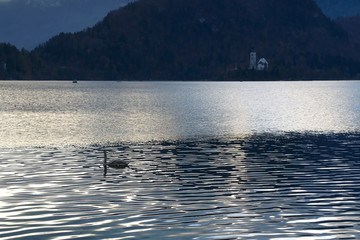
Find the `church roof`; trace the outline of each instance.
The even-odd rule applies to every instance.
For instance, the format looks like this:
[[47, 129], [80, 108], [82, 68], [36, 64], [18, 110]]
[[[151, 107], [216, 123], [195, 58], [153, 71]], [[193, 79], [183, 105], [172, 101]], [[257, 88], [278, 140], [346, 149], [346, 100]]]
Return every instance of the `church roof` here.
[[258, 64], [268, 64], [268, 62], [265, 58], [261, 58], [258, 62]]

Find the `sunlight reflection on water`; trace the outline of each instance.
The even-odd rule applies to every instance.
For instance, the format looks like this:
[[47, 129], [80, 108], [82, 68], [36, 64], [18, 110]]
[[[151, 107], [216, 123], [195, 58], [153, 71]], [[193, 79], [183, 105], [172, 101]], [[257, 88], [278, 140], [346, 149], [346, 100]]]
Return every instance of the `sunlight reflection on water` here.
[[[360, 239], [360, 187], [360, 82], [307, 82], [237, 83], [203, 82], [194, 83], [176, 82], [80, 82], [76, 84], [64, 82], [0, 82], [0, 189], [0, 239], [159, 239], [227, 239]], [[109, 169], [104, 177], [102, 149], [105, 145], [109, 149], [109, 159], [121, 159], [130, 163], [130, 167], [122, 170]]]
[[130, 163], [130, 168], [122, 170], [110, 169], [105, 177], [102, 166], [103, 154], [100, 148], [24, 149], [20, 152], [6, 151], [1, 152], [0, 181], [2, 192], [0, 199], [0, 239], [13, 239], [157, 239], [158, 235], [165, 239], [307, 239], [358, 239], [360, 235], [359, 187], [360, 171], [360, 134], [308, 134], [260, 134], [226, 141], [210, 140], [206, 142], [190, 141], [124, 145], [109, 148], [109, 159], [120, 157]]
[[2, 133], [0, 137], [0, 147], [85, 145], [115, 142], [188, 139], [193, 137], [242, 136], [248, 134], [266, 132], [304, 132], [308, 131], [333, 132], [358, 131], [360, 127], [360, 82], [263, 82], [259, 83], [243, 82], [190, 82], [82, 82], [75, 84], [68, 82], [0, 82], [0, 129]]

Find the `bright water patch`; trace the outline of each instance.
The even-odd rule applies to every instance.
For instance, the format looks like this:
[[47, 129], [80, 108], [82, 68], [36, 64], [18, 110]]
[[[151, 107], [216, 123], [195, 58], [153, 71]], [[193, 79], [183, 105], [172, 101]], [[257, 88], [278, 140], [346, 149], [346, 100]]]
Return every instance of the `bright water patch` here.
[[340, 134], [316, 134], [295, 133], [291, 134], [257, 134], [231, 140], [185, 141], [181, 142], [137, 143], [109, 148], [109, 159], [122, 158], [130, 163], [130, 168], [123, 170], [109, 169], [105, 177], [102, 168], [103, 154], [100, 148], [35, 148], [3, 150], [0, 156], [0, 235], [0, 239], [160, 239], [215, 239], [360, 239], [360, 188], [360, 135], [356, 133]]
[[255, 82], [108, 82], [81, 82], [74, 84], [70, 82], [0, 82], [0, 147], [5, 148], [19, 147], [48, 146], [60, 147], [68, 145], [85, 146], [96, 144], [104, 145], [119, 142], [143, 142], [155, 140], [174, 140], [203, 137], [208, 138], [223, 136], [237, 137], [255, 133], [294, 132], [351, 132], [360, 130], [360, 82]]
[[[257, 83], [189, 82], [80, 82], [76, 85], [69, 82], [0, 82], [0, 239], [160, 239], [249, 239], [360, 239], [359, 187], [360, 179], [360, 82], [263, 82]], [[130, 163], [130, 168], [122, 170], [109, 169], [104, 177], [102, 146], [110, 147], [109, 159], [122, 158]]]

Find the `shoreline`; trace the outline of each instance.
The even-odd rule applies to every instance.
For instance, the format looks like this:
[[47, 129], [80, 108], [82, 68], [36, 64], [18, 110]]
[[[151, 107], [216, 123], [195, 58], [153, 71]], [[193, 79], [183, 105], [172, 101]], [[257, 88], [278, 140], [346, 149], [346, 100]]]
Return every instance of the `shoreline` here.
[[[257, 82], [255, 83], [262, 82], [331, 82], [360, 81], [360, 79], [304, 79], [296, 80], [292, 79], [286, 80], [200, 80], [146, 80], [105, 80], [85, 79], [76, 79], [77, 83], [82, 82], [190, 82], [188, 83], [195, 82], [218, 82], [216, 83], [222, 82], [226, 83], [227, 82]], [[0, 79], [0, 82], [72, 82], [72, 84], [74, 80], [70, 79], [66, 80], [67, 79], [57, 80], [41, 79], [37, 80], [19, 79], [14, 79], [10, 80], [4, 79]]]

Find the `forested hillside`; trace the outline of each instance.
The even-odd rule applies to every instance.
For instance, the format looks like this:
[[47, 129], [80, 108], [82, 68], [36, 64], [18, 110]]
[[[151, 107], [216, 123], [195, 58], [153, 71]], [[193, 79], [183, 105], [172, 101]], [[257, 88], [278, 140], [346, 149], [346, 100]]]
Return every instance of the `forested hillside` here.
[[356, 16], [348, 17], [344, 17], [336, 19], [336, 22], [348, 32], [352, 39], [356, 41], [360, 44], [360, 15]]
[[9, 44], [0, 44], [0, 79], [4, 80], [5, 79], [31, 79], [35, 76], [41, 75], [39, 74], [45, 67], [45, 63], [38, 57], [25, 50], [20, 51], [15, 47]]
[[[359, 45], [348, 32], [325, 16], [313, 0], [292, 1], [284, 0], [211, 0], [139, 0], [108, 14], [103, 21], [84, 31], [73, 34], [63, 33], [54, 37], [30, 53], [13, 49], [14, 69], [10, 63], [6, 73], [9, 78], [55, 79], [144, 80], [198, 80], [202, 79], [219, 80], [340, 79], [360, 78]], [[269, 70], [263, 72], [249, 71], [249, 54], [252, 49], [256, 50], [259, 58], [266, 58], [269, 63]]]
[[[42, 46], [36, 49], [35, 53], [49, 63], [48, 72], [40, 77], [45, 78], [67, 79], [71, 78], [94, 79], [206, 79], [249, 78], [247, 70], [249, 51], [254, 47], [260, 56], [265, 57], [270, 63], [270, 69], [266, 77], [281, 78], [305, 78], [309, 79], [328, 78], [351, 78], [357, 76], [359, 67], [358, 57], [355, 53], [356, 46], [351, 44], [347, 33], [327, 18], [312, 0], [293, 1], [283, 0], [249, 0], [245, 1], [229, 0], [141, 0], [111, 13], [94, 27], [75, 34], [62, 34], [53, 38]], [[230, 72], [237, 65], [240, 71]]]

